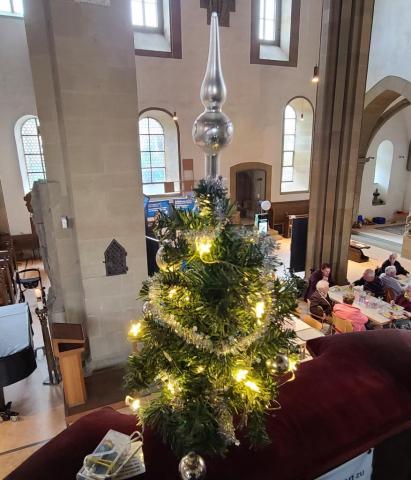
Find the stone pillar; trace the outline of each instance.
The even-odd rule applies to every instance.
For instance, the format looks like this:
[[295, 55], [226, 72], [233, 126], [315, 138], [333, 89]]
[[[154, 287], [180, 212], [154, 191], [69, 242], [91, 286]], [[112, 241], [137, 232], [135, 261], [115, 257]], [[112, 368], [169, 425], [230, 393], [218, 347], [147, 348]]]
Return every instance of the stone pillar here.
[[360, 133], [367, 73], [374, 0], [323, 0], [322, 27], [319, 68], [320, 80], [318, 87], [315, 121], [312, 164], [307, 255], [306, 269], [317, 267], [323, 262], [331, 262], [334, 277], [339, 283], [346, 279], [349, 243], [350, 239], [356, 181]]
[[[44, 235], [48, 250], [53, 249], [48, 255], [52, 270], [58, 277], [66, 321], [82, 321], [87, 330], [93, 369], [124, 362], [130, 350], [126, 338], [128, 322], [138, 314], [139, 306], [136, 300], [142, 282], [147, 276], [145, 233], [137, 127], [138, 113], [134, 48], [129, 1], [93, 2], [58, 0], [25, 0], [25, 22], [46, 165], [47, 183], [40, 186], [39, 204], [43, 214]], [[114, 238], [127, 250], [127, 274], [106, 277], [104, 252]], [[68, 217], [68, 228], [62, 228], [62, 217]]]

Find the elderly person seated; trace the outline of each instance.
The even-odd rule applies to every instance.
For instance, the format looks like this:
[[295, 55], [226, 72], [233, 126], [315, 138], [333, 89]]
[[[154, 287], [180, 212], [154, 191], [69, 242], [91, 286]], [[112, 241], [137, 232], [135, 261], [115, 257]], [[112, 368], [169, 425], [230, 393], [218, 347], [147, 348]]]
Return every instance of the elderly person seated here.
[[353, 331], [366, 331], [365, 325], [368, 321], [368, 317], [362, 313], [360, 309], [353, 306], [355, 298], [353, 294], [345, 294], [343, 297], [343, 304], [338, 304], [334, 305], [333, 310], [334, 314], [340, 318], [345, 320], [350, 321], [353, 327]]
[[396, 278], [396, 270], [395, 266], [391, 265], [385, 268], [385, 273], [382, 273], [379, 277], [384, 287], [385, 291], [388, 289], [392, 290], [395, 296], [394, 301], [398, 297], [403, 293], [403, 289], [400, 283]]
[[309, 282], [307, 290], [305, 294], [304, 300], [306, 301], [311, 299], [311, 297], [315, 291], [317, 283], [321, 280], [327, 281], [331, 287], [333, 284], [331, 277], [331, 266], [327, 263], [323, 263], [320, 269], [313, 271], [309, 279]]
[[411, 330], [411, 285], [408, 285], [406, 288], [404, 293], [397, 298], [395, 303], [400, 306], [404, 308], [403, 314], [403, 318], [395, 322], [396, 327], [402, 329], [406, 329]]
[[316, 285], [316, 290], [312, 295], [310, 299], [310, 312], [315, 318], [326, 319], [332, 315], [333, 302], [328, 295], [329, 287], [329, 283], [324, 280], [320, 280]]
[[385, 260], [381, 267], [381, 272], [385, 272], [386, 267], [390, 266], [394, 266], [396, 270], [396, 275], [408, 275], [409, 273], [397, 260], [398, 256], [396, 253], [392, 253], [386, 261]]
[[366, 269], [364, 272], [362, 277], [358, 280], [354, 282], [354, 285], [359, 286], [363, 286], [363, 289], [378, 298], [384, 298], [385, 293], [383, 285], [380, 279], [375, 274], [374, 270], [370, 269]]
[[411, 318], [411, 285], [408, 285], [403, 293], [396, 299], [395, 303], [400, 306], [404, 308], [405, 312], [409, 313], [410, 315], [405, 315]]

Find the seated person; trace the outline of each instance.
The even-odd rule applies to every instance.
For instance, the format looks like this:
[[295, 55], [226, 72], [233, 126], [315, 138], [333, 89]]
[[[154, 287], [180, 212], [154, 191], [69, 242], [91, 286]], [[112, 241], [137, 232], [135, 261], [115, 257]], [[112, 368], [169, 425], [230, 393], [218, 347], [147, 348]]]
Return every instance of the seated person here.
[[406, 287], [405, 292], [399, 296], [396, 300], [396, 304], [404, 308], [403, 318], [396, 321], [395, 324], [396, 328], [403, 329], [411, 330], [411, 285]]
[[396, 275], [408, 275], [409, 273], [397, 260], [398, 255], [396, 253], [392, 253], [386, 261], [382, 264], [381, 269], [381, 274], [383, 271], [384, 273], [387, 266], [394, 266], [396, 269]]
[[334, 305], [333, 310], [336, 316], [345, 320], [350, 321], [353, 327], [353, 331], [366, 331], [365, 325], [368, 321], [368, 317], [362, 313], [360, 309], [352, 305], [355, 299], [354, 295], [350, 294], [343, 295], [343, 304], [338, 304]]
[[374, 270], [370, 269], [366, 269], [364, 272], [362, 277], [358, 280], [354, 282], [354, 285], [359, 286], [363, 286], [364, 291], [370, 292], [372, 294], [377, 298], [384, 298], [385, 293], [383, 285], [380, 279], [375, 274]]
[[306, 301], [311, 298], [316, 289], [317, 283], [321, 280], [327, 281], [331, 287], [333, 284], [331, 278], [331, 267], [329, 263], [324, 263], [319, 270], [315, 270], [311, 275], [309, 279], [309, 283], [304, 299]]
[[382, 273], [379, 277], [383, 285], [385, 290], [391, 289], [395, 295], [395, 299], [403, 293], [403, 289], [400, 283], [396, 278], [396, 270], [395, 266], [391, 265], [385, 268], [385, 273]]
[[411, 317], [411, 285], [408, 285], [403, 293], [396, 299], [395, 303], [400, 306], [404, 308], [405, 312], [410, 313], [410, 315], [406, 315], [406, 316]]
[[328, 295], [329, 287], [329, 283], [324, 280], [320, 280], [316, 285], [316, 290], [312, 295], [310, 299], [310, 313], [316, 318], [324, 319], [324, 314], [326, 317], [330, 317], [332, 313], [333, 302]]

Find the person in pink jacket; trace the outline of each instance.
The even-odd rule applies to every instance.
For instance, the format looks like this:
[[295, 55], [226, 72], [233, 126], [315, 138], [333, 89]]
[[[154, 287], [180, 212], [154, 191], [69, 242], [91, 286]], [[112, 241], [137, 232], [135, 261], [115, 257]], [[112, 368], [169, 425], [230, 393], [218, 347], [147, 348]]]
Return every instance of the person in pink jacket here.
[[351, 322], [353, 327], [353, 331], [366, 331], [365, 325], [368, 321], [368, 317], [362, 313], [360, 309], [352, 305], [354, 301], [354, 295], [348, 295], [343, 297], [343, 304], [337, 304], [333, 307], [333, 311], [338, 317]]

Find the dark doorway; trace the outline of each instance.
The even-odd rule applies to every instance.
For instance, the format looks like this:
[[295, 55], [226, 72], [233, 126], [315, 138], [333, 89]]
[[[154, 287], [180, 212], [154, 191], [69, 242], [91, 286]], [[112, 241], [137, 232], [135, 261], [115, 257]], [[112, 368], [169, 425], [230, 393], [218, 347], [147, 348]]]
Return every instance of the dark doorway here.
[[237, 172], [236, 175], [236, 199], [241, 218], [248, 218], [253, 219], [255, 214], [260, 210], [259, 206], [260, 202], [266, 199], [266, 172], [261, 169], [250, 169]]

